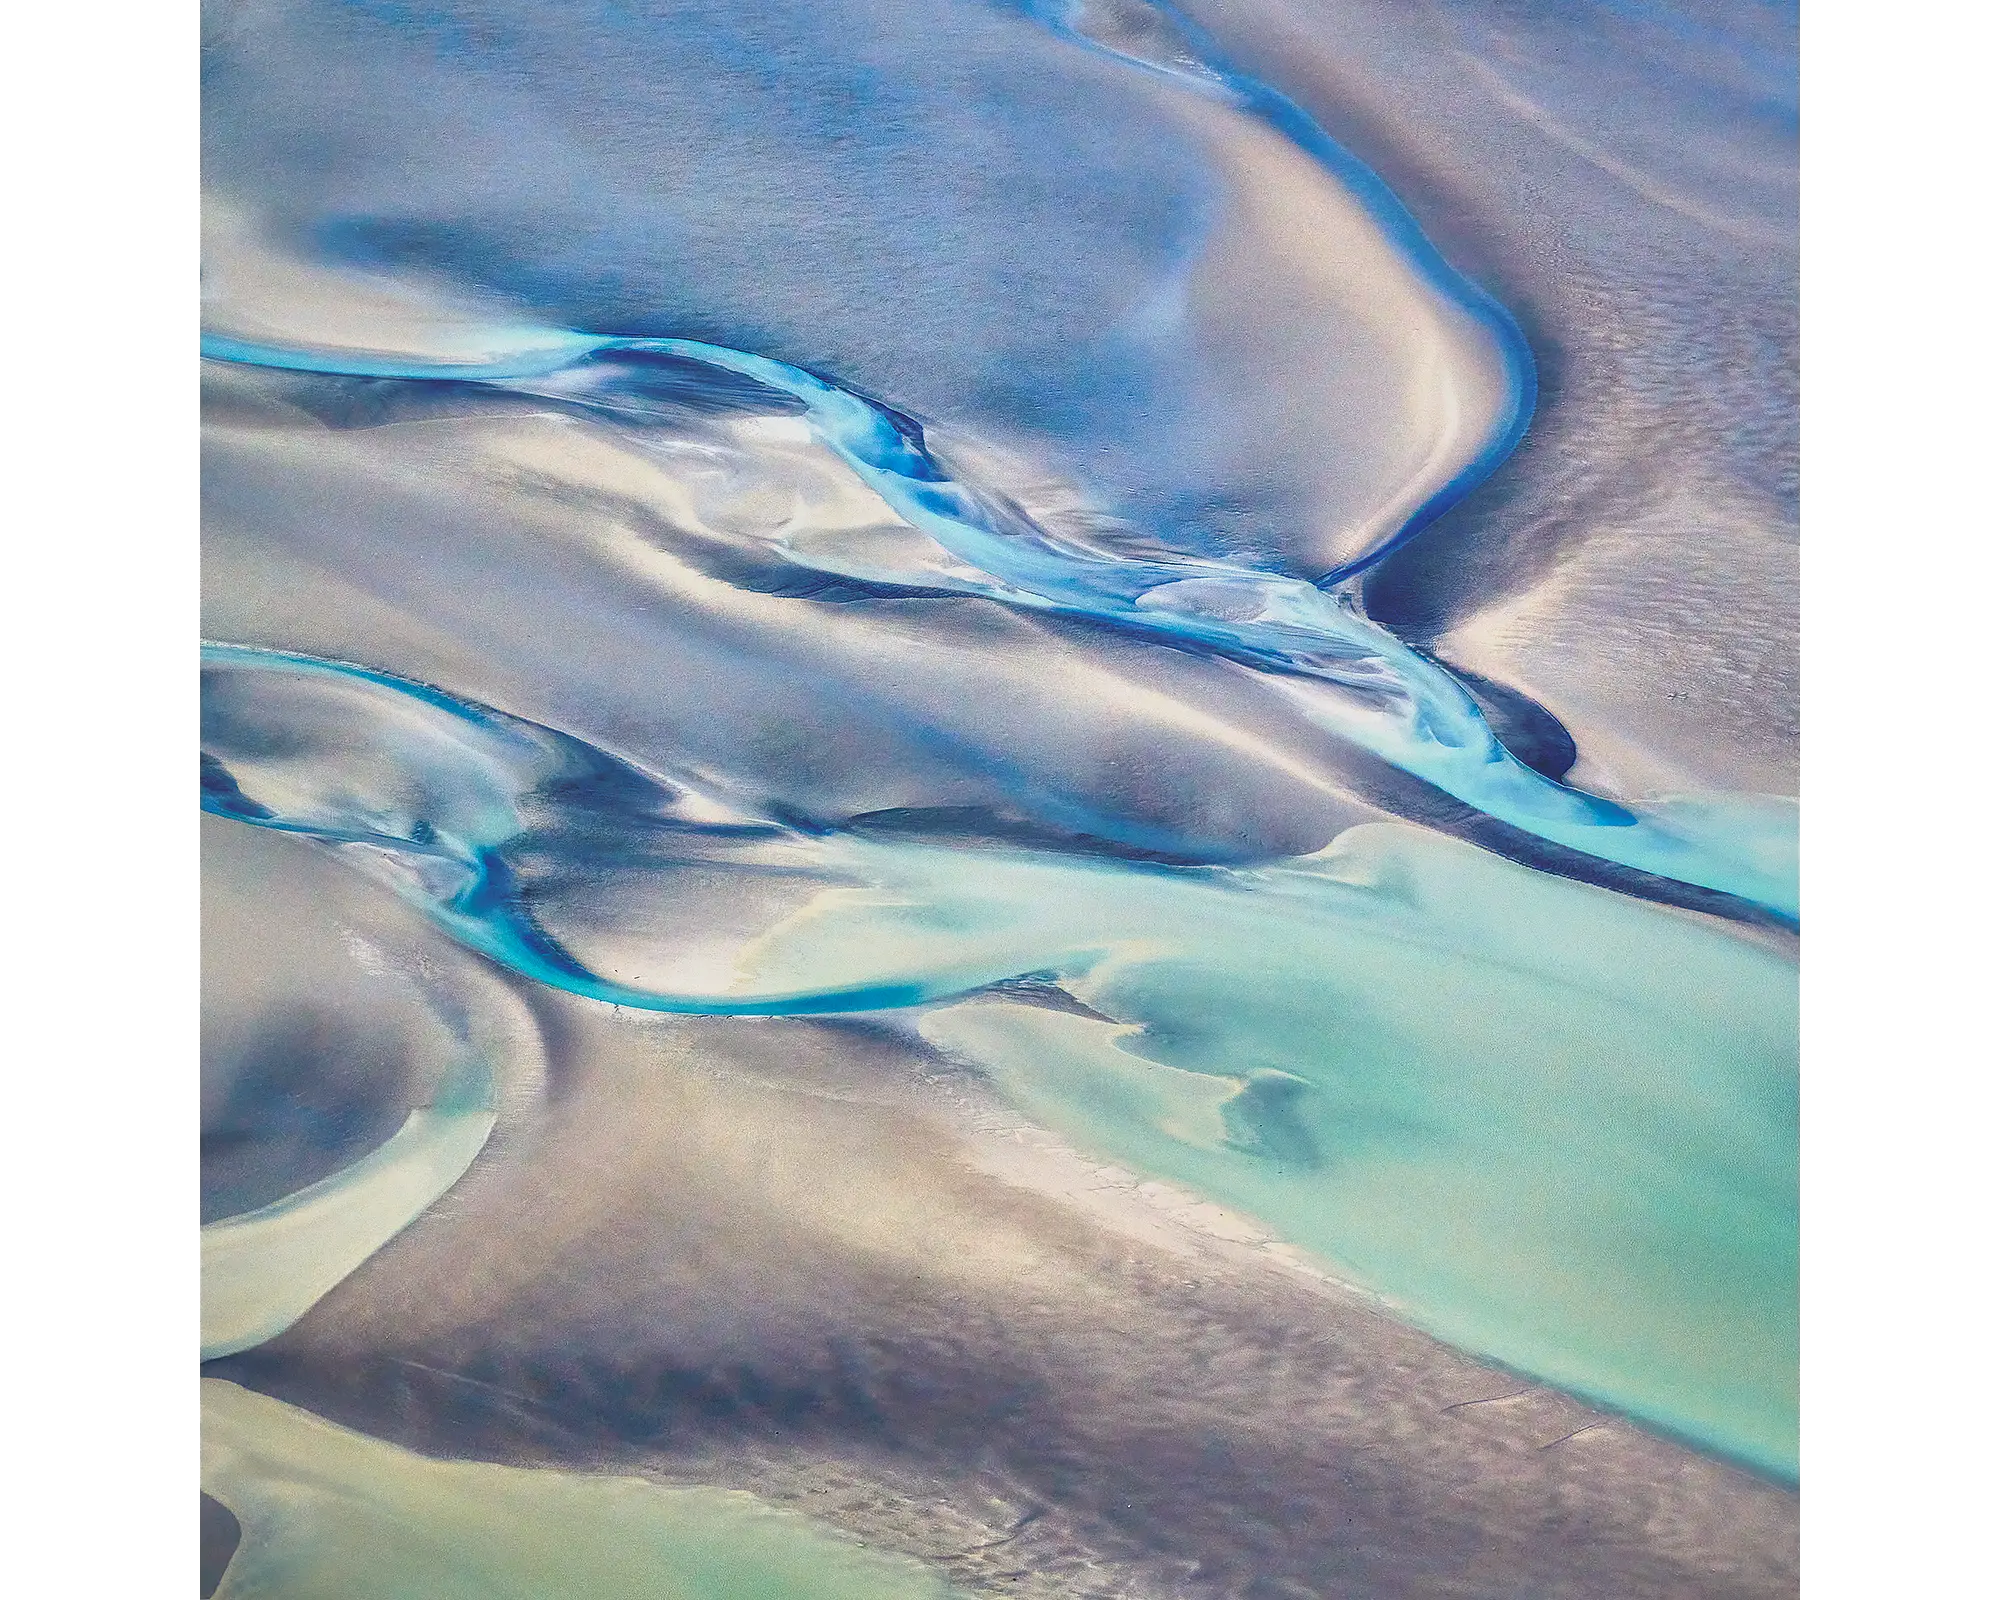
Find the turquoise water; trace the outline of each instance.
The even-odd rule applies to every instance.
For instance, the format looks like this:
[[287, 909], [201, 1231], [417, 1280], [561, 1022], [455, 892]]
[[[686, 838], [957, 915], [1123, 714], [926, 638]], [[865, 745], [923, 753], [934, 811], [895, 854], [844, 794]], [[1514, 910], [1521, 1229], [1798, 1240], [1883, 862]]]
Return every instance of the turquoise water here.
[[[1550, 779], [1518, 759], [1491, 730], [1475, 700], [1453, 676], [1360, 615], [1350, 600], [1301, 580], [1204, 558], [1134, 559], [1056, 538], [945, 470], [906, 418], [782, 361], [683, 339], [635, 339], [542, 330], [522, 334], [526, 353], [499, 353], [482, 363], [394, 362], [321, 350], [291, 350], [208, 334], [202, 348], [209, 359], [302, 372], [477, 383], [621, 413], [643, 400], [646, 369], [626, 370], [619, 357], [668, 357], [748, 380], [801, 405], [810, 432], [895, 516], [931, 538], [972, 576], [901, 572], [840, 560], [840, 545], [814, 545], [810, 561], [832, 574], [881, 583], [913, 578], [1027, 609], [1092, 618], [1173, 646], [1233, 660], [1276, 675], [1306, 715], [1340, 737], [1521, 832], [1600, 860], [1730, 895], [1794, 919], [1798, 910], [1796, 828], [1755, 806], [1632, 809]], [[789, 562], [810, 564], [796, 541], [776, 547]]]
[[1585, 887], [1553, 882], [1410, 829], [1347, 835], [1339, 866], [1397, 904], [1387, 915], [1356, 915], [1335, 896], [1290, 888], [1287, 906], [1188, 903], [1180, 925], [1149, 918], [1160, 948], [1112, 958], [1068, 986], [1119, 1024], [980, 998], [932, 1012], [920, 1024], [927, 1039], [982, 1069], [1031, 1116], [1140, 1171], [1170, 1178], [1261, 1219], [1444, 1338], [1782, 1477], [1797, 1472], [1797, 1106], [1794, 974], [1788, 963], [1725, 934]]
[[[1190, 869], [796, 831], [730, 817], [700, 822], [689, 792], [534, 725], [372, 674], [253, 652], [211, 651], [211, 804], [242, 821], [317, 838], [424, 910], [451, 936], [526, 977], [612, 1003], [683, 1013], [773, 1015], [914, 1009], [928, 1039], [983, 1070], [1025, 1110], [1088, 1146], [1248, 1212], [1386, 1296], [1443, 1337], [1781, 1475], [1796, 1469], [1796, 1020], [1792, 964], [1721, 925], [1543, 874], [1406, 824], [1351, 828], [1319, 855], [1259, 867]], [[1036, 972], [1053, 976], [1110, 1020], [1096, 1021], [975, 995], [985, 984]], [[703, 983], [675, 985], [689, 942], [755, 890], [772, 908], [745, 933], [707, 936]], [[663, 844], [627, 850], [617, 896], [585, 842], [614, 820], [636, 841], [672, 816]]]
[[[1799, 910], [1796, 806], [1761, 794], [1655, 792], [1649, 772], [1759, 788], [1726, 761], [1687, 760], [1654, 714], [1687, 683], [1583, 700], [1575, 735], [1510, 685], [1452, 671], [1483, 607], [1560, 594], [1566, 556], [1652, 515], [1618, 443], [1649, 411], [1572, 383], [1554, 445], [1455, 528], [1463, 580], [1441, 585], [1435, 635], [1363, 586], [1523, 440], [1538, 404], [1527, 336], [1501, 302], [1444, 258], [1393, 193], [1280, 93], [1235, 70], [1171, 9], [1136, 1], [753, 7], [320, 7], [317, 0], [214, 33], [210, 91], [219, 214], [203, 351], [222, 392], [216, 633], [204, 650], [203, 806], [235, 825], [279, 831], [368, 879], [455, 941], [496, 990], [454, 1000], [444, 1033], [465, 1047], [436, 1099], [382, 1145], [285, 1199], [204, 1230], [205, 1357], [276, 1338], [399, 1234], [479, 1161], [495, 1124], [497, 1069], [530, 1039], [511, 988], [538, 985], [622, 1008], [713, 1016], [875, 1015], [981, 1074], [1027, 1116], [1086, 1150], [1254, 1219], [1454, 1344], [1784, 1481], [1798, 1474], [1796, 968], [1724, 919], [1794, 926]], [[204, 1381], [205, 1483], [246, 1531], [223, 1596], [943, 1596], [913, 1565], [743, 1497], [611, 1477], [431, 1461], [224, 1383]], [[1674, 549], [1676, 610], [1533, 612], [1727, 631], [1700, 607], [1733, 611], [1740, 545]], [[1605, 328], [1533, 305], [1536, 336], [1583, 371], [1646, 310], [1606, 271]], [[1691, 256], [1650, 224], [1637, 230], [1638, 278]], [[1689, 336], [1673, 382], [1750, 355]], [[1682, 431], [1749, 438], [1775, 420], [1726, 408]], [[1574, 88], [1620, 96], [1610, 57], [1579, 49]], [[1645, 454], [1636, 470], [1690, 483], [1684, 439]], [[1088, 1012], [1038, 1007], [1023, 976], [1062, 985]], [[1406, 172], [1485, 151], [1404, 150]], [[1496, 840], [1531, 870], [1430, 828]]]

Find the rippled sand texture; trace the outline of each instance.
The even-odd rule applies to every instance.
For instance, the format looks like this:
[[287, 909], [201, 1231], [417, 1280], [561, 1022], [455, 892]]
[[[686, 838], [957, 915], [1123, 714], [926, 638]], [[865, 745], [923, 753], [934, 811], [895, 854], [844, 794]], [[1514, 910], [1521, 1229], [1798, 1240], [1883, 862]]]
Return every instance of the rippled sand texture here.
[[224, 1382], [203, 1380], [204, 1477], [243, 1509], [250, 1535], [231, 1560], [230, 1593], [342, 1600], [357, 1594], [417, 1600], [534, 1600], [552, 1593], [588, 1594], [618, 1600], [760, 1600], [808, 1592], [838, 1600], [940, 1600], [950, 1591], [917, 1563], [863, 1552], [800, 1517], [768, 1508], [744, 1493], [666, 1488], [611, 1474], [574, 1474], [425, 1459]]
[[1049, 3], [208, 6], [205, 65], [203, 846], [205, 1579], [221, 1594], [1779, 1595], [1797, 1582], [1796, 832], [1792, 646], [1795, 18], [1754, 7]]

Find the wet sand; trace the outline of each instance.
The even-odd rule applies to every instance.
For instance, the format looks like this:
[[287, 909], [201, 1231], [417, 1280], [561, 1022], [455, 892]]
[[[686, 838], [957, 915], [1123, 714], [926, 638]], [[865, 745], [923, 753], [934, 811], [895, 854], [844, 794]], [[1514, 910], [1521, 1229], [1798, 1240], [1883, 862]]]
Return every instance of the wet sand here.
[[462, 1184], [277, 1341], [206, 1369], [388, 1440], [437, 1456], [616, 1471], [741, 1488], [805, 1509], [878, 1547], [924, 1556], [961, 1587], [1050, 1595], [1304, 1593], [1781, 1596], [1795, 1584], [1796, 1495], [1459, 1355], [1271, 1249], [1264, 1231], [1070, 1151], [998, 1104], [979, 1081], [865, 1023], [637, 1018], [546, 993], [536, 996], [559, 1090], [544, 1121], [502, 1126]]

